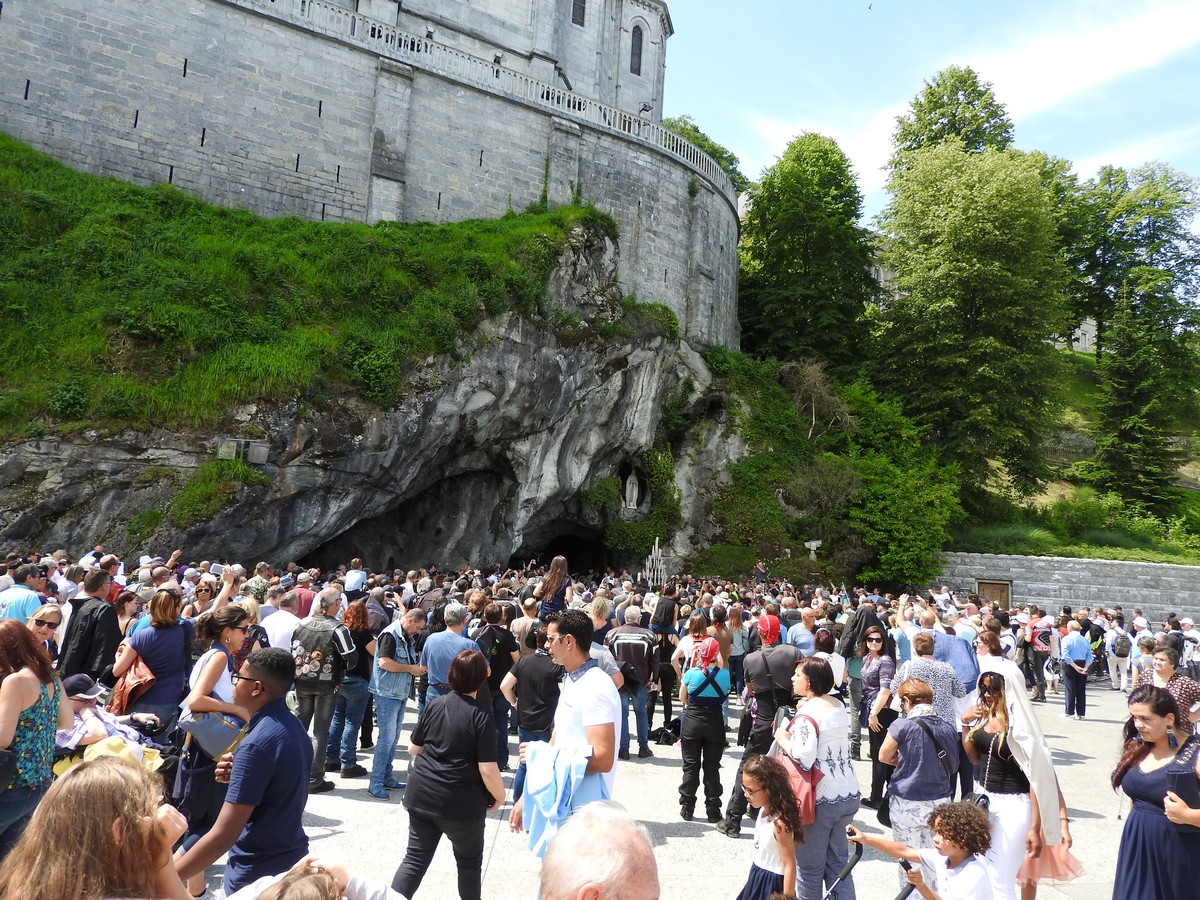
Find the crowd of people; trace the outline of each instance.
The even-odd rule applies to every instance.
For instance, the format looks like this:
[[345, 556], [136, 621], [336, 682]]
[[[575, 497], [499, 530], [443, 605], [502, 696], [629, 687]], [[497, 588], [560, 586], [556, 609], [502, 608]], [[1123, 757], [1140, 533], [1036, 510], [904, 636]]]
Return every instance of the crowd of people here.
[[[518, 569], [373, 571], [358, 558], [330, 571], [261, 562], [255, 566], [146, 556], [128, 562], [98, 546], [75, 562], [64, 552], [10, 556], [0, 582], [0, 746], [15, 763], [0, 796], [0, 897], [206, 897], [206, 869], [228, 853], [222, 888], [228, 897], [414, 897], [443, 836], [453, 848], [461, 899], [480, 898], [486, 814], [509, 804], [508, 822], [542, 861], [543, 896], [656, 897], [659, 885], [646, 832], [611, 802], [619, 762], [653, 758], [652, 744], [675, 744], [683, 757], [675, 791], [681, 820], [693, 821], [702, 791], [705, 817], [720, 833], [737, 839], [748, 811], [754, 838], [743, 899], [855, 897], [850, 850], [863, 842], [912, 865], [905, 877], [924, 897], [1031, 898], [1041, 880], [1075, 878], [1068, 810], [1034, 707], [1062, 685], [1067, 718], [1086, 717], [1089, 678], [1130, 694], [1126, 742], [1112, 782], [1134, 800], [1118, 862], [1116, 897], [1159, 897], [1192, 882], [1200, 814], [1197, 655], [1200, 636], [1189, 619], [1167, 616], [1156, 633], [1138, 609], [1012, 610], [943, 589], [899, 596], [772, 580], [761, 566], [744, 582], [683, 577], [653, 586], [616, 571], [572, 574], [564, 557]], [[334, 861], [312, 859], [301, 819], [308, 794], [345, 789], [361, 777], [365, 800], [388, 802], [399, 791], [410, 822], [407, 850], [390, 886], [363, 882]], [[75, 811], [79, 846], [115, 835], [82, 872], [60, 872], [44, 858], [46, 836]], [[850, 824], [868, 809], [893, 831], [888, 842]], [[735, 738], [744, 751], [728, 794], [720, 764]], [[611, 847], [579, 833], [590, 821], [633, 855], [616, 861]], [[415, 718], [406, 755], [395, 751], [411, 703]], [[870, 782], [860, 786], [852, 761], [870, 759]], [[567, 872], [567, 846], [589, 858]], [[35, 888], [39, 867], [56, 871]]]

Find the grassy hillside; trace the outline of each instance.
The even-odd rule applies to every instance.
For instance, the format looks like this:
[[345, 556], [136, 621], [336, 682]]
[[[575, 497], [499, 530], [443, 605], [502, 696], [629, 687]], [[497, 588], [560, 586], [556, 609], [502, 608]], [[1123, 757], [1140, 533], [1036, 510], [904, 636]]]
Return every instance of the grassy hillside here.
[[616, 237], [613, 219], [587, 206], [446, 225], [380, 223], [376, 226], [314, 223], [291, 218], [269, 220], [200, 202], [167, 185], [146, 188], [74, 172], [0, 132], [0, 302], [6, 326], [0, 334], [0, 435], [38, 434], [48, 426], [147, 421], [166, 426], [208, 426], [235, 403], [315, 393], [344, 384], [383, 406], [395, 400], [411, 361], [454, 349], [459, 336], [474, 329], [485, 317], [510, 309], [545, 314], [547, 278], [573, 226], [589, 223]]

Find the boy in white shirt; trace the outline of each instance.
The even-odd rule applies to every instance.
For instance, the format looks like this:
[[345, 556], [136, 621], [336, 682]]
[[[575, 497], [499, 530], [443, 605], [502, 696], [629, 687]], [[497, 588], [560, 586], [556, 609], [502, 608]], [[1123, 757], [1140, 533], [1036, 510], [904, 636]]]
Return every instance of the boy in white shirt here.
[[[914, 849], [904, 844], [864, 834], [852, 825], [846, 829], [850, 841], [864, 844], [896, 858], [919, 864], [907, 870], [906, 877], [924, 900], [992, 900], [995, 872], [983, 856], [990, 846], [990, 824], [987, 811], [972, 802], [961, 801], [941, 804], [931, 812], [928, 821], [934, 835], [934, 849]], [[934, 874], [934, 886], [926, 885], [922, 867], [928, 868]]]

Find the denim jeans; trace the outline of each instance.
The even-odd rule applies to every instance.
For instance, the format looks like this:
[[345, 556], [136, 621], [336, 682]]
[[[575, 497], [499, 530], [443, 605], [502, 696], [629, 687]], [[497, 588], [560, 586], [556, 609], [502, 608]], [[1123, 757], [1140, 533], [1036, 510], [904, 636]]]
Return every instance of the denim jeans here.
[[638, 744], [640, 748], [648, 746], [647, 685], [640, 685], [635, 692], [622, 689], [619, 693], [623, 708], [620, 743], [620, 750], [628, 752], [630, 745], [630, 734], [628, 721], [631, 702], [633, 706], [635, 716]]
[[509, 735], [508, 730], [509, 718], [512, 707], [500, 691], [496, 690], [492, 694], [492, 709], [497, 741], [497, 764], [503, 771], [509, 764]]
[[731, 656], [729, 660], [729, 669], [731, 680], [731, 686], [735, 694], [740, 696], [745, 687], [744, 666], [745, 654], [740, 655]]
[[332, 685], [310, 685], [297, 683], [296, 691], [298, 705], [297, 716], [307, 731], [311, 724], [314, 741], [314, 753], [311, 780], [314, 784], [324, 780], [323, 775], [330, 725], [334, 712], [337, 696], [336, 688]]
[[[821, 900], [827, 886], [831, 885], [848, 860], [849, 845], [846, 839], [846, 826], [850, 824], [859, 808], [861, 798], [855, 796], [835, 802], [817, 802], [815, 821], [804, 828], [804, 843], [796, 843], [796, 883], [800, 900]], [[857, 900], [852, 876], [848, 876], [838, 887], [833, 896], [834, 900]]]
[[[538, 741], [549, 741], [551, 736], [551, 730], [527, 730], [518, 726], [518, 739], [519, 743]], [[526, 775], [526, 764], [522, 761], [516, 770], [513, 781], [513, 802], [520, 798], [523, 792], [523, 786]]]
[[393, 768], [395, 746], [400, 734], [406, 711], [407, 699], [395, 699], [375, 694], [374, 701], [378, 729], [376, 735], [372, 769], [370, 777], [370, 789], [382, 789], [394, 779]]
[[367, 680], [356, 676], [348, 676], [343, 679], [338, 691], [328, 735], [328, 742], [326, 750], [326, 763], [337, 762], [338, 749], [340, 744], [340, 762], [343, 769], [355, 765], [358, 736], [369, 696]]
[[41, 798], [49, 788], [52, 782], [48, 780], [41, 785], [33, 786], [13, 785], [0, 793], [0, 860], [8, 853], [19, 839]]

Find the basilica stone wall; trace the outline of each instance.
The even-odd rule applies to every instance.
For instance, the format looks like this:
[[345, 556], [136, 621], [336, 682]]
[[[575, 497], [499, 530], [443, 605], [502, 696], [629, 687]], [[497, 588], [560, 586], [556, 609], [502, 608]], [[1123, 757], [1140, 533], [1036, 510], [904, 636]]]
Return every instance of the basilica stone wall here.
[[694, 344], [736, 346], [737, 216], [732, 188], [711, 159], [666, 132], [653, 120], [588, 98], [502, 65], [416, 34], [324, 0], [7, 0], [0, 11], [0, 129], [76, 168], [146, 184], [168, 182], [204, 199], [270, 216], [292, 215], [323, 221], [455, 221], [524, 209], [545, 194], [552, 206], [580, 196], [614, 215], [621, 227], [619, 278], [624, 291], [675, 309], [685, 337]]

